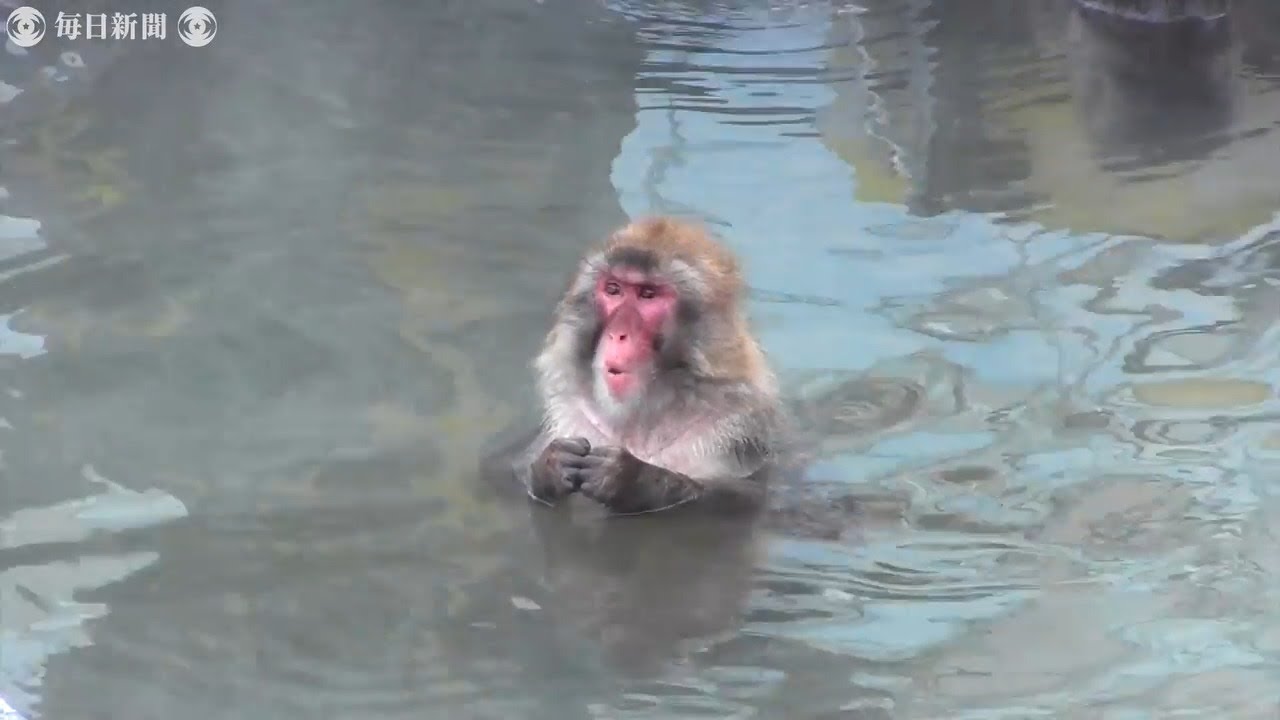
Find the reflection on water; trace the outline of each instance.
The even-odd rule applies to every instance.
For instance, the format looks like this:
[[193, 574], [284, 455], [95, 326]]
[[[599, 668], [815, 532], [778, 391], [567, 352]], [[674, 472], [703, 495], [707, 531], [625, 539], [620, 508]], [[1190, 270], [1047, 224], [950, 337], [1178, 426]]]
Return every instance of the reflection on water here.
[[[128, 717], [904, 717], [1273, 717], [1280, 702], [1280, 540], [1278, 327], [1280, 300], [1280, 15], [1267, 0], [1243, 0], [1165, 25], [1112, 13], [1115, 1], [825, 2], [371, 3], [357, 24], [345, 4], [224, 1], [212, 45], [92, 46], [60, 39], [7, 65], [0, 101], [0, 315], [0, 696], [29, 718]], [[838, 542], [784, 513], [746, 537], [656, 521], [607, 530], [575, 528], [474, 488], [478, 443], [531, 409], [527, 366], [575, 252], [628, 215], [653, 211], [696, 215], [717, 226], [743, 256], [763, 343], [812, 418], [834, 418], [800, 497], [846, 529]]]

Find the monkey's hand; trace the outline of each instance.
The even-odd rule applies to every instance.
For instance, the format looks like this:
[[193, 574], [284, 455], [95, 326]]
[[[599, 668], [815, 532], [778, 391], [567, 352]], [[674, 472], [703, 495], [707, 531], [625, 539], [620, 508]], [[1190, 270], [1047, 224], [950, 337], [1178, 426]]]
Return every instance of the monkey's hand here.
[[529, 483], [529, 493], [533, 498], [549, 505], [575, 491], [582, 482], [582, 471], [591, 465], [592, 461], [589, 457], [590, 443], [584, 438], [558, 438], [551, 441], [532, 465]]
[[583, 495], [600, 503], [616, 514], [640, 514], [671, 508], [697, 499], [701, 489], [699, 484], [686, 476], [644, 462], [622, 447], [592, 447], [589, 451], [578, 473], [581, 483], [578, 489]]

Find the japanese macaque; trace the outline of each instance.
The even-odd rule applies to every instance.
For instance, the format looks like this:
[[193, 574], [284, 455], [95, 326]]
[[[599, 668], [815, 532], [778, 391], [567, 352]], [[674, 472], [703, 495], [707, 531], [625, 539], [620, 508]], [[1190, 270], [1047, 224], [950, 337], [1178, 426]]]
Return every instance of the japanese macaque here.
[[760, 508], [766, 492], [766, 477], [778, 461], [783, 423], [775, 377], [749, 330], [742, 305], [745, 287], [734, 256], [699, 226], [669, 217], [652, 217], [626, 225], [585, 256], [556, 310], [555, 319], [535, 364], [544, 417], [535, 439], [520, 443], [509, 466], [533, 500], [552, 506], [577, 493], [617, 515], [636, 515], [687, 506], [722, 512], [749, 512]]
[[[545, 564], [535, 593], [555, 626], [562, 622], [597, 640], [599, 649], [615, 668], [643, 672], [659, 666], [690, 639], [713, 637], [736, 625], [744, 612], [763, 533], [779, 529], [793, 535], [838, 539], [862, 511], [847, 494], [832, 497], [800, 478], [804, 456], [820, 437], [862, 435], [909, 417], [920, 396], [889, 381], [848, 380], [800, 402], [784, 400], [763, 352], [750, 334], [742, 301], [746, 289], [733, 256], [700, 227], [673, 218], [640, 219], [619, 229], [582, 259], [558, 307], [535, 366], [543, 418], [534, 429], [524, 426], [512, 440], [497, 442], [482, 458], [481, 473], [500, 489], [533, 498], [532, 523]], [[626, 516], [646, 513], [647, 523], [563, 522], [583, 505]], [[784, 502], [764, 503], [769, 485]], [[856, 411], [865, 405], [877, 409], [868, 415]]]

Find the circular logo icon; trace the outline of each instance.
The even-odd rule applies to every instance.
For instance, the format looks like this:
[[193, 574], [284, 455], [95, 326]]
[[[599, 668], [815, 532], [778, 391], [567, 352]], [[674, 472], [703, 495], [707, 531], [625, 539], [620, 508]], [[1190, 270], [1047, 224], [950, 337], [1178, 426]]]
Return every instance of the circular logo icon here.
[[191, 6], [178, 17], [178, 33], [182, 41], [191, 47], [202, 47], [210, 43], [216, 34], [217, 30], [217, 21], [209, 10], [200, 6]]
[[39, 43], [45, 35], [46, 29], [45, 19], [37, 9], [27, 6], [22, 6], [13, 10], [8, 16], [6, 28], [10, 40], [17, 46], [25, 48], [31, 47]]

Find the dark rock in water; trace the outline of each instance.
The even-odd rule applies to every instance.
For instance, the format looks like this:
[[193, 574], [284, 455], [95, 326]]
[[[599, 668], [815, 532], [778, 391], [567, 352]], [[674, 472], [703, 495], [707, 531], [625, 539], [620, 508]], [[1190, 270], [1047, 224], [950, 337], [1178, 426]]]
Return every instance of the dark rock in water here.
[[1114, 20], [1155, 24], [1162, 24], [1192, 22], [1213, 22], [1225, 19], [1230, 9], [1229, 0], [1071, 0], [1075, 5], [1087, 12], [1106, 16]]

